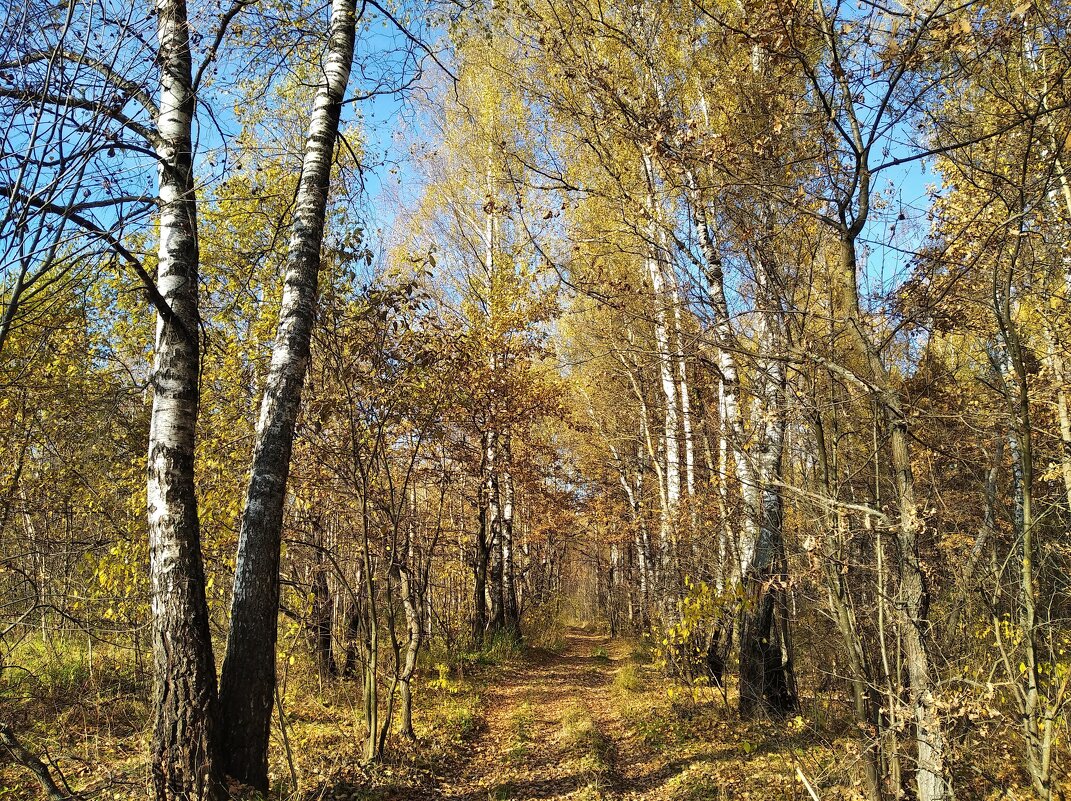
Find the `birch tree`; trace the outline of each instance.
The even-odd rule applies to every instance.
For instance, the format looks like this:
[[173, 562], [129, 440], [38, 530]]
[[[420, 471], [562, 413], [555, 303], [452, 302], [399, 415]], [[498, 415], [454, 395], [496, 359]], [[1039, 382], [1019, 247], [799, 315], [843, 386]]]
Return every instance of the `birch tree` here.
[[295, 426], [308, 363], [312, 329], [315, 321], [322, 246], [326, 224], [330, 181], [343, 104], [353, 61], [358, 9], [352, 0], [333, 0], [322, 81], [316, 91], [298, 187], [277, 332], [263, 398], [241, 528], [235, 574], [230, 633], [220, 681], [221, 746], [228, 774], [264, 792], [268, 789], [267, 758], [275, 685], [275, 652], [279, 597], [279, 566], [284, 504]]

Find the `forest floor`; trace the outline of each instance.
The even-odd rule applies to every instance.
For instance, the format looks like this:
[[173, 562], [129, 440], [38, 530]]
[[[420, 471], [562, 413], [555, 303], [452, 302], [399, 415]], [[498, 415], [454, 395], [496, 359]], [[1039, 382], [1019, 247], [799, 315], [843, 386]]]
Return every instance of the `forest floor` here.
[[561, 653], [540, 649], [530, 650], [524, 659], [504, 667], [485, 695], [483, 722], [465, 755], [426, 797], [474, 801], [486, 799], [564, 799], [585, 791], [603, 796], [640, 798], [668, 777], [624, 721], [610, 696], [616, 671], [630, 658], [627, 644], [574, 629], [565, 636], [565, 647]]
[[396, 794], [386, 788], [381, 798], [466, 801], [627, 799], [631, 800], [753, 798], [804, 799], [810, 797], [796, 772], [804, 744], [791, 722], [741, 725], [732, 719], [727, 696], [715, 701], [710, 690], [705, 703], [683, 706], [670, 703], [663, 682], [653, 682], [629, 643], [572, 627], [556, 651], [531, 647], [523, 656], [494, 668], [493, 680], [483, 683], [478, 724], [465, 744], [422, 788]]
[[[689, 687], [667, 681], [645, 640], [616, 639], [578, 627], [552, 628], [550, 634], [522, 649], [494, 645], [473, 654], [428, 653], [414, 692], [417, 743], [392, 736], [385, 759], [373, 765], [362, 764], [361, 683], [320, 680], [295, 639], [291, 655], [281, 659], [280, 686], [285, 717], [274, 731], [271, 763], [272, 799], [291, 801], [673, 801], [857, 799], [857, 740], [843, 715], [844, 699], [827, 690], [806, 695], [799, 715], [779, 720], [741, 720], [736, 713], [735, 688]], [[85, 799], [140, 801], [146, 797], [151, 685], [143, 671], [135, 674], [128, 656], [93, 656], [70, 644], [57, 650], [24, 648], [21, 657], [29, 668], [0, 675], [0, 710], [28, 745], [62, 771], [72, 788]], [[0, 801], [41, 797], [32, 775], [0, 754]]]

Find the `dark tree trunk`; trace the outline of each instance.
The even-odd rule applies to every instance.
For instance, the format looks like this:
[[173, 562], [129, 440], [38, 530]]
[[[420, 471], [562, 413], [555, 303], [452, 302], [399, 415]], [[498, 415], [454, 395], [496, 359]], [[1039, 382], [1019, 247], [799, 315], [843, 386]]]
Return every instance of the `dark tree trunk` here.
[[486, 516], [489, 524], [490, 536], [489, 550], [490, 564], [488, 593], [490, 598], [490, 613], [489, 630], [494, 634], [502, 632], [506, 627], [503, 585], [504, 574], [502, 518], [500, 477], [499, 472], [501, 455], [498, 451], [498, 434], [493, 432], [488, 435], [494, 452], [489, 461], [486, 492], [487, 510]]
[[481, 519], [478, 531], [473, 565], [474, 577], [474, 614], [472, 630], [474, 642], [478, 644], [482, 642], [488, 623], [487, 597], [487, 581], [489, 554], [489, 549], [486, 537], [486, 525], [483, 519], [485, 515], [482, 510], [480, 514]]
[[734, 628], [733, 623], [734, 614], [730, 612], [723, 612], [711, 635], [705, 661], [707, 673], [713, 686], [724, 687], [724, 679], [729, 655], [731, 651]]
[[312, 601], [311, 618], [309, 622], [309, 632], [317, 665], [322, 676], [329, 676], [338, 673], [333, 652], [333, 624], [335, 604], [334, 597], [330, 590], [323, 565], [318, 565], [312, 583]]
[[745, 597], [742, 619], [740, 649], [740, 690], [739, 707], [742, 717], [749, 717], [761, 712], [779, 715], [798, 709], [798, 697], [788, 633], [788, 623], [786, 603], [787, 568], [782, 537], [782, 497], [779, 489], [767, 486], [762, 493], [762, 524], [754, 556], [745, 576]]
[[[416, 737], [413, 725], [412, 710], [411, 681], [416, 669], [417, 661], [423, 637], [423, 622], [421, 618], [418, 589], [415, 585], [415, 573], [406, 565], [400, 571], [401, 593], [407, 628], [407, 638], [405, 659], [398, 677], [401, 700], [401, 734], [408, 739], [415, 741]], [[412, 550], [410, 546], [409, 558], [412, 559]]]
[[489, 582], [490, 612], [489, 630], [493, 635], [505, 631], [505, 612], [503, 600], [503, 565], [501, 547], [501, 520], [493, 519], [491, 527], [490, 560]]
[[508, 430], [502, 435], [501, 460], [501, 468], [498, 472], [498, 488], [501, 494], [500, 514], [501, 518], [500, 534], [502, 561], [502, 600], [504, 624], [508, 631], [519, 637], [520, 633], [519, 607], [517, 597], [515, 576], [514, 517], [515, 492], [513, 474], [511, 436]]
[[345, 656], [341, 673], [345, 678], [352, 678], [357, 675], [358, 661], [358, 646], [362, 636], [361, 629], [362, 611], [358, 606], [348, 614], [345, 635]]
[[487, 430], [482, 437], [482, 450], [478, 510], [479, 520], [473, 566], [474, 574], [474, 604], [473, 639], [477, 644], [482, 642], [490, 621], [488, 614], [488, 575], [494, 541], [493, 536], [494, 517], [493, 499], [493, 467], [495, 452], [495, 433]]

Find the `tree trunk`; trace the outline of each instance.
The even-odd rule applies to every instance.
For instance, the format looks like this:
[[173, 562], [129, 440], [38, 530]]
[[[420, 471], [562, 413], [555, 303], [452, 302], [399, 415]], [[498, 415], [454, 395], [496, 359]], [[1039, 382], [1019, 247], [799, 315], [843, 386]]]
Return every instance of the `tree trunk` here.
[[[1019, 708], [1027, 767], [1035, 792], [1044, 801], [1052, 799], [1051, 768], [1051, 745], [1052, 709], [1046, 709], [1041, 694], [1041, 680], [1037, 645], [1038, 635], [1034, 565], [1036, 523], [1033, 508], [1033, 432], [1027, 370], [1017, 329], [1007, 297], [996, 308], [1003, 341], [994, 357], [994, 364], [1001, 376], [1009, 417], [1009, 450], [1012, 458], [1013, 516], [1016, 548], [1015, 559], [1019, 568], [1018, 609], [1021, 664], [1016, 672], [1005, 644], [1001, 643], [1002, 654]], [[994, 613], [994, 631], [999, 631], [1000, 621]]]
[[515, 579], [513, 536], [514, 502], [514, 487], [511, 438], [508, 430], [502, 434], [501, 461], [498, 482], [501, 495], [501, 526], [500, 531], [502, 563], [502, 597], [505, 628], [514, 635], [520, 635], [520, 624]]
[[688, 360], [685, 352], [682, 316], [684, 302], [679, 283], [671, 271], [671, 291], [673, 303], [675, 349], [674, 354], [678, 374], [680, 418], [684, 449], [684, 485], [689, 525], [689, 537], [693, 538], [697, 535], [699, 526], [695, 479], [695, 440], [692, 418], [690, 384], [688, 376]]
[[818, 471], [821, 479], [817, 494], [825, 499], [824, 528], [827, 533], [821, 559], [831, 613], [844, 645], [849, 671], [847, 678], [853, 696], [855, 719], [862, 741], [862, 768], [866, 797], [872, 801], [882, 801], [881, 773], [882, 753], [877, 723], [881, 700], [876, 691], [871, 668], [864, 650], [864, 642], [859, 627], [847, 575], [850, 562], [844, 552], [846, 541], [846, 514], [832, 511], [836, 508], [833, 477], [834, 471], [826, 445], [826, 432], [820, 411], [813, 416]]
[[192, 68], [186, 6], [184, 0], [159, 0], [157, 7], [161, 93], [157, 140], [160, 212], [157, 283], [170, 312], [158, 316], [153, 373], [153, 397], [148, 452], [147, 493], [152, 609], [152, 635], [156, 685], [151, 763], [152, 782], [157, 801], [219, 798], [223, 794], [216, 754], [215, 706], [217, 699], [216, 673], [209, 627], [194, 472], [194, 458], [199, 392], [198, 239], [193, 171], [192, 121], [195, 101], [192, 91]]
[[[847, 319], [849, 340], [859, 368], [864, 371], [882, 412], [883, 424], [888, 436], [899, 509], [899, 518], [896, 533], [898, 557], [900, 626], [914, 718], [917, 755], [916, 777], [919, 801], [943, 801], [949, 796], [944, 764], [944, 739], [935, 695], [927, 645], [929, 636], [928, 591], [922, 569], [918, 543], [919, 521], [909, 443], [908, 423], [885, 366], [864, 328], [860, 313], [856, 270], [857, 264], [853, 230], [845, 231], [840, 244], [840, 272], [837, 278], [842, 313]], [[861, 192], [869, 191], [867, 179]], [[855, 227], [861, 229], [861, 223], [857, 220]]]
[[314, 568], [314, 574], [312, 578], [312, 607], [310, 613], [309, 632], [317, 665], [323, 678], [337, 673], [333, 652], [333, 627], [335, 600], [328, 583], [325, 565], [321, 556]]
[[408, 638], [405, 660], [398, 677], [401, 702], [401, 734], [412, 741], [416, 739], [412, 717], [411, 681], [415, 671], [423, 636], [423, 628], [416, 590], [409, 566], [405, 565], [399, 569], [402, 601], [406, 618]]
[[378, 755], [379, 712], [378, 673], [379, 645], [379, 626], [375, 570], [370, 547], [370, 523], [369, 492], [370, 484], [366, 474], [363, 478], [362, 497], [362, 551], [365, 598], [364, 680], [364, 716], [367, 729], [363, 757], [366, 764], [374, 761]]
[[659, 545], [659, 566], [663, 575], [667, 574], [671, 548], [674, 539], [680, 495], [681, 480], [678, 434], [679, 420], [677, 384], [673, 372], [673, 350], [670, 341], [666, 307], [670, 301], [667, 295], [662, 264], [659, 258], [652, 256], [646, 259], [654, 296], [655, 310], [654, 334], [658, 360], [659, 374], [664, 404], [663, 447], [665, 470], [665, 493], [661, 521]]
[[502, 630], [505, 624], [503, 600], [503, 568], [501, 534], [502, 520], [500, 500], [499, 471], [501, 457], [498, 432], [492, 429], [485, 433], [486, 448], [483, 493], [484, 512], [488, 537], [488, 559], [489, 563], [487, 592], [489, 609], [488, 630], [493, 634]]
[[[765, 366], [767, 388], [758, 407], [770, 422], [765, 428], [763, 447], [756, 460], [762, 489], [759, 516], [759, 532], [744, 577], [745, 596], [740, 647], [740, 690], [739, 707], [742, 716], [749, 716], [759, 711], [782, 715], [799, 707], [788, 626], [786, 595], [787, 589], [787, 566], [782, 529], [783, 519], [783, 500], [780, 486], [786, 422], [784, 411], [785, 372], [782, 362], [771, 359]], [[767, 352], [774, 353], [774, 341], [769, 339], [763, 344]]]
[[488, 624], [487, 593], [487, 582], [490, 554], [491, 533], [488, 513], [490, 504], [489, 495], [491, 486], [490, 467], [494, 457], [494, 445], [491, 431], [485, 431], [482, 436], [480, 482], [478, 497], [478, 513], [479, 519], [473, 565], [474, 579], [474, 600], [473, 641], [477, 644], [482, 643]]
[[759, 532], [744, 579], [746, 597], [741, 642], [741, 669], [740, 710], [745, 715], [759, 708], [779, 715], [799, 707], [790, 636], [787, 602], [788, 580], [783, 530], [782, 468], [787, 419], [786, 404], [787, 375], [784, 363], [777, 355], [784, 350], [784, 331], [779, 302], [766, 288], [775, 280], [772, 266], [760, 257], [756, 276], [759, 296], [765, 309], [757, 318], [756, 334], [763, 357], [759, 362], [754, 412], [759, 418], [755, 427], [760, 434], [758, 455], [754, 454], [761, 501], [757, 514]]
[[227, 774], [265, 793], [268, 788], [267, 758], [275, 685], [279, 587], [279, 567], [283, 511], [294, 433], [309, 356], [312, 330], [316, 314], [321, 247], [325, 228], [329, 182], [342, 105], [353, 60], [356, 23], [355, 0], [332, 0], [328, 47], [321, 82], [315, 97], [296, 200], [277, 332], [263, 398], [238, 547], [230, 629], [220, 688], [222, 757]]
[[[664, 512], [668, 507], [667, 483], [664, 469], [657, 452], [649, 423], [649, 409], [638, 376], [638, 368], [627, 360], [622, 353], [615, 351], [615, 356], [623, 368], [638, 404], [638, 419], [641, 443], [638, 448], [637, 460], [640, 465], [645, 464], [644, 453], [648, 456], [647, 462], [654, 468], [661, 511], [660, 520], [665, 520]], [[652, 607], [652, 595], [658, 591], [658, 586], [662, 573], [660, 562], [655, 556], [651, 535], [645, 519], [641, 528], [644, 546], [642, 575], [647, 579], [644, 589], [644, 614], [648, 615]], [[629, 337], [631, 342], [631, 331]]]

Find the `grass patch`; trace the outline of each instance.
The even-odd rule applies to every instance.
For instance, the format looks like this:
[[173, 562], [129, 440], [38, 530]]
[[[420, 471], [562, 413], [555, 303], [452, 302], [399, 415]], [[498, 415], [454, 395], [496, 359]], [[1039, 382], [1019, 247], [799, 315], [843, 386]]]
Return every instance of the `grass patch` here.
[[655, 649], [654, 644], [650, 636], [644, 635], [643, 637], [630, 641], [631, 646], [629, 656], [630, 661], [639, 665], [650, 665], [654, 660], [654, 653]]
[[534, 648], [551, 652], [557, 654], [563, 653], [567, 647], [567, 640], [564, 631], [554, 625], [531, 631], [528, 636], [528, 644]]
[[574, 801], [601, 801], [604, 796], [597, 782], [583, 786], [569, 797]]
[[668, 793], [668, 797], [673, 801], [709, 801], [724, 798], [724, 782], [718, 777], [712, 764], [704, 760], [690, 765], [667, 783], [665, 788]]
[[687, 728], [666, 702], [653, 700], [648, 693], [642, 696], [633, 694], [619, 706], [619, 711], [623, 719], [648, 747], [659, 751], [678, 746], [687, 740], [688, 736]]
[[517, 634], [510, 632], [500, 632], [488, 638], [476, 649], [463, 652], [457, 657], [459, 672], [464, 673], [465, 669], [476, 666], [485, 667], [496, 666], [516, 659], [523, 653], [523, 643]]
[[578, 705], [570, 708], [564, 717], [561, 739], [566, 749], [574, 753], [578, 759], [580, 772], [589, 776], [596, 781], [610, 771], [614, 757], [614, 742], [600, 731], [596, 723], [586, 709]]
[[592, 659], [601, 663], [610, 663], [610, 658], [609, 653], [605, 647], [599, 646], [592, 651]]
[[613, 688], [620, 693], [626, 693], [633, 694], [642, 692], [645, 688], [646, 684], [642, 670], [635, 662], [630, 662], [625, 664], [619, 669], [615, 673], [612, 685]]
[[566, 633], [570, 627], [570, 614], [559, 604], [549, 604], [533, 610], [529, 616], [529, 622], [525, 632], [526, 640], [529, 645], [534, 648], [560, 654], [566, 650], [567, 644]]
[[441, 698], [430, 708], [427, 723], [429, 730], [449, 742], [458, 744], [468, 741], [478, 731], [480, 719], [478, 713], [479, 699], [474, 695], [449, 695]]
[[534, 713], [529, 703], [525, 701], [513, 711], [510, 722], [512, 739], [506, 753], [507, 759], [515, 764], [522, 761], [529, 755], [532, 743], [532, 730], [535, 720]]

